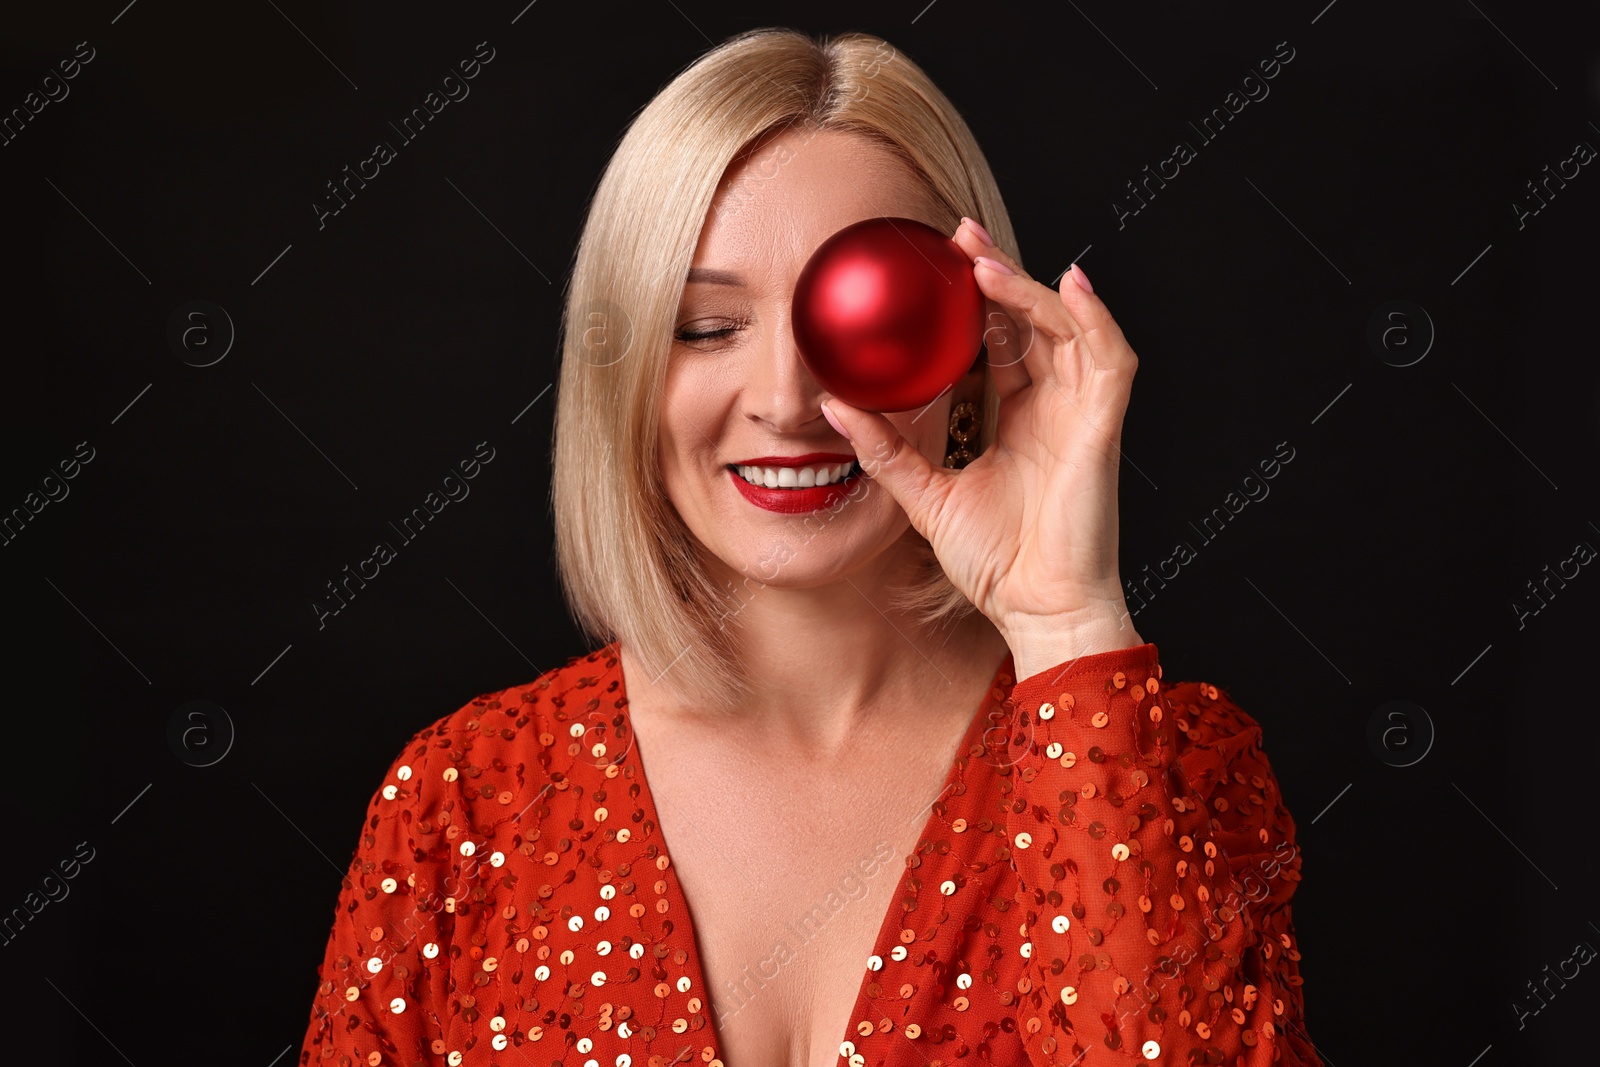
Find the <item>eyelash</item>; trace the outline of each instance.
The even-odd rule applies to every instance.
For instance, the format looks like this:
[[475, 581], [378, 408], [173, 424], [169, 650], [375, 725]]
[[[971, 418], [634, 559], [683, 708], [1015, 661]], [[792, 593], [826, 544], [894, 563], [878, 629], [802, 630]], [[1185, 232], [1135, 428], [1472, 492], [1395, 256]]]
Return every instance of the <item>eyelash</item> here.
[[712, 339], [731, 333], [733, 329], [720, 329], [711, 331], [681, 331], [676, 335], [676, 339], [682, 342], [690, 343]]
[[698, 331], [685, 329], [681, 329], [674, 334], [677, 341], [685, 343], [693, 343], [720, 338], [738, 331], [747, 324], [741, 320], [734, 325], [713, 330]]

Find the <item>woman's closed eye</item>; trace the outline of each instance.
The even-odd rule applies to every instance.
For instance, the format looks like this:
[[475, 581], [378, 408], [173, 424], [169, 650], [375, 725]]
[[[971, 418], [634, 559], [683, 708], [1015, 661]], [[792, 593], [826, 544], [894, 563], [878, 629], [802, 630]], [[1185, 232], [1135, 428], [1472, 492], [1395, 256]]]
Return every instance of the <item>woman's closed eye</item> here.
[[744, 320], [703, 320], [682, 325], [675, 333], [675, 340], [682, 343], [701, 344], [727, 339], [748, 325]]

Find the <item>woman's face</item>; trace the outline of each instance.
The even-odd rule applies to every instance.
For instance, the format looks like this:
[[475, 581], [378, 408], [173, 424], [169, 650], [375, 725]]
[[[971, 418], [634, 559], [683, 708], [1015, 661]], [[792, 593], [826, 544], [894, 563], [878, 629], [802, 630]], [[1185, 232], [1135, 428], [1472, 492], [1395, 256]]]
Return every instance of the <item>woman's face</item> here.
[[[928, 196], [910, 169], [891, 152], [859, 136], [833, 131], [801, 130], [782, 134], [724, 176], [700, 236], [675, 325], [659, 438], [662, 471], [669, 498], [693, 535], [713, 557], [705, 562], [719, 578], [801, 587], [837, 580], [884, 556], [910, 526], [902, 508], [856, 466], [832, 488], [804, 488], [856, 459], [851, 445], [825, 420], [820, 405], [828, 396], [801, 361], [791, 327], [791, 302], [798, 275], [821, 242], [848, 224], [878, 216], [908, 217], [934, 224]], [[982, 398], [982, 363], [928, 408], [887, 415], [908, 441], [938, 466], [943, 463], [952, 403]], [[749, 470], [751, 459], [773, 470], [777, 486], [767, 489], [765, 472]], [[760, 488], [743, 479], [735, 465], [764, 483]]]

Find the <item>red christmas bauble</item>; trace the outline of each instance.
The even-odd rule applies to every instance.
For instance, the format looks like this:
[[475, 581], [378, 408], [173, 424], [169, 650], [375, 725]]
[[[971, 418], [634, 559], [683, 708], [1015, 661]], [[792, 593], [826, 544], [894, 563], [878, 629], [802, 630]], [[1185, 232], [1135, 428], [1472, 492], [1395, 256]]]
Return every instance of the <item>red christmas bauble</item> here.
[[919, 220], [882, 216], [854, 223], [833, 234], [814, 251], [798, 278], [792, 304], [793, 331], [803, 362], [821, 387], [851, 405], [868, 411], [895, 412], [924, 407], [969, 372], [980, 349], [985, 299], [974, 278], [972, 262], [954, 241]]

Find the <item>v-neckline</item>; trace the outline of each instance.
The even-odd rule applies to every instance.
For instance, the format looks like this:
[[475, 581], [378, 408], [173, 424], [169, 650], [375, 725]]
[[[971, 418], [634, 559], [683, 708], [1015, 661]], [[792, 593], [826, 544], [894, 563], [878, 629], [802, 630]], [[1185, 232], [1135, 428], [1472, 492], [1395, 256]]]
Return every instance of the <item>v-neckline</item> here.
[[[940, 792], [927, 806], [923, 824], [908, 856], [916, 853], [935, 828], [936, 806], [950, 795], [965, 759], [985, 734], [985, 711], [1002, 676], [1013, 674], [1014, 654], [1008, 650], [994, 671], [949, 762]], [[670, 862], [663, 875], [684, 916], [691, 950], [686, 964], [693, 988], [700, 990], [705, 1002], [706, 1023], [712, 1044], [721, 1056], [726, 1051], [716, 1019], [712, 995], [702, 964], [702, 952], [694, 910], [677, 875], [675, 864]], [[655, 824], [662, 850], [671, 861], [675, 850], [666, 835], [644, 765], [642, 750], [634, 725], [619, 641], [616, 656], [623, 713], [631, 739], [625, 759], [633, 762], [638, 776], [640, 807]], [[899, 928], [894, 922], [896, 904], [907, 894], [913, 869], [903, 863], [887, 909], [881, 920], [870, 954], [887, 960], [898, 942]], [[867, 995], [873, 974], [862, 960], [863, 973], [843, 1032], [835, 1048], [853, 1039], [853, 1022]]]

